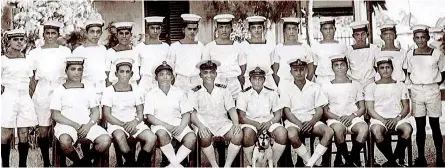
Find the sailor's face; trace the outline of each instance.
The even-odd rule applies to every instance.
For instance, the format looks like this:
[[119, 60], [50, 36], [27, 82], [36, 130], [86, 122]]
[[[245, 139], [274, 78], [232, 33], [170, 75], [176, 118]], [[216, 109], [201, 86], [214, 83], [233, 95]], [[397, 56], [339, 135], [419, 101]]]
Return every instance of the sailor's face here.
[[80, 82], [82, 77], [83, 71], [83, 65], [72, 65], [68, 66], [68, 67], [66, 71], [66, 74], [69, 80], [77, 82]]
[[126, 65], [121, 65], [123, 66], [119, 66], [117, 70], [116, 75], [119, 81], [121, 81], [123, 83], [128, 83], [131, 78], [133, 74], [132, 70], [131, 70], [130, 66]]
[[345, 61], [334, 61], [336, 62], [332, 63], [332, 68], [334, 72], [334, 73], [338, 74], [336, 73], [342, 74], [346, 74], [347, 70], [347, 65]]
[[366, 44], [366, 41], [368, 37], [368, 33], [365, 31], [357, 31], [353, 33], [353, 37], [355, 40], [357, 45], [358, 44]]
[[298, 25], [292, 24], [286, 24], [286, 26], [284, 28], [284, 32], [286, 39], [291, 40], [295, 40], [297, 39], [299, 28], [298, 30]]
[[413, 39], [416, 44], [419, 48], [422, 48], [427, 46], [427, 43], [429, 39], [429, 35], [424, 32], [417, 32], [416, 34], [415, 32]]
[[159, 84], [163, 84], [163, 85], [167, 84], [171, 84], [172, 81], [174, 77], [171, 71], [167, 70], [162, 70], [156, 74], [156, 78]]
[[304, 67], [292, 67], [291, 69], [291, 73], [295, 81], [296, 80], [298, 81], [305, 80], [306, 75], [308, 71], [306, 66], [302, 66]]
[[59, 36], [59, 33], [57, 29], [46, 28], [48, 29], [44, 29], [44, 39], [46, 43], [52, 43], [50, 44], [56, 43]]
[[210, 70], [201, 70], [200, 72], [200, 76], [202, 79], [204, 83], [214, 83], [215, 77], [216, 79], [217, 74], [216, 70], [212, 70], [208, 69]]
[[93, 43], [97, 43], [99, 40], [102, 34], [102, 28], [100, 27], [90, 27], [89, 29], [88, 27], [87, 34], [87, 40]]
[[189, 38], [190, 39], [195, 39], [196, 36], [198, 32], [198, 24], [187, 24], [187, 28], [186, 26], [183, 31], [184, 31], [185, 37]]
[[161, 25], [149, 25], [147, 29], [148, 35], [152, 38], [156, 39], [159, 38], [160, 35], [162, 30], [160, 29], [162, 29]]
[[21, 51], [24, 47], [25, 42], [25, 38], [23, 37], [12, 37], [9, 41], [10, 47], [15, 50]]
[[253, 88], [253, 89], [257, 90], [261, 90], [259, 89], [263, 88], [265, 80], [265, 77], [263, 76], [252, 76], [251, 78], [250, 76], [250, 81]]
[[132, 34], [130, 30], [120, 30], [118, 31], [117, 32], [117, 36], [119, 43], [119, 44], [126, 45], [130, 43], [131, 42], [131, 38]]
[[381, 39], [385, 41], [385, 43], [390, 42], [394, 42], [394, 41], [396, 37], [396, 35], [394, 31], [390, 30], [385, 30], [387, 31], [382, 32], [381, 37]]
[[223, 39], [227, 39], [230, 38], [230, 35], [232, 31], [232, 27], [231, 24], [218, 24], [217, 27], [218, 37]]
[[252, 37], [257, 38], [261, 38], [264, 30], [264, 26], [261, 24], [254, 24], [249, 26], [249, 30], [252, 36]]
[[378, 72], [382, 79], [383, 78], [391, 78], [392, 72], [393, 72], [393, 68], [391, 67], [390, 63], [383, 63], [379, 65], [378, 68]]
[[330, 24], [323, 24], [320, 29], [321, 32], [325, 40], [326, 39], [333, 39], [335, 34], [336, 29], [335, 26], [336, 25]]

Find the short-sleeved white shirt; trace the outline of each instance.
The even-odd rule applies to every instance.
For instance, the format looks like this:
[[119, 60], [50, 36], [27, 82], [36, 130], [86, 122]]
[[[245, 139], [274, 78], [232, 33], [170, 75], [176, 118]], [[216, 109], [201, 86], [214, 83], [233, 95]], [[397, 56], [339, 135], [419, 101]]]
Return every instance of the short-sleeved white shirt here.
[[267, 121], [273, 118], [274, 116], [273, 112], [277, 111], [282, 109], [282, 105], [279, 101], [278, 93], [269, 89], [263, 88], [259, 94], [252, 88], [244, 92], [240, 93], [240, 94], [237, 100], [237, 106], [236, 104], [237, 109], [241, 110], [246, 112], [246, 117], [252, 120], [263, 122]]
[[328, 101], [321, 88], [319, 85], [307, 80], [301, 91], [295, 84], [294, 84], [285, 89], [288, 89], [281, 93], [280, 101], [281, 101], [284, 107], [290, 108], [291, 112], [296, 116], [301, 115], [311, 115], [315, 114], [315, 108], [325, 106], [328, 102]]
[[333, 55], [347, 54], [347, 47], [345, 44], [338, 42], [340, 43], [320, 43], [318, 42], [313, 44], [311, 48], [314, 56], [313, 59], [314, 59], [314, 63], [317, 67], [315, 71], [315, 74], [319, 76], [333, 76], [335, 75], [332, 69], [332, 65], [331, 60], [329, 57]]
[[101, 105], [111, 107], [111, 115], [112, 115], [118, 119], [123, 122], [128, 122], [133, 120], [137, 115], [136, 106], [143, 104], [144, 102], [142, 94], [138, 88], [137, 85], [131, 85], [132, 89], [131, 91], [126, 92], [122, 92], [116, 91], [113, 85], [108, 87], [104, 90], [103, 95], [101, 101]]
[[276, 45], [273, 56], [273, 62], [275, 63], [279, 63], [279, 69], [277, 73], [278, 76], [283, 79], [293, 80], [293, 77], [290, 72], [291, 68], [287, 62], [288, 61], [292, 59], [297, 59], [299, 58], [308, 61], [308, 63], [310, 63], [314, 62], [313, 59], [313, 55], [310, 48], [307, 44], [295, 45], [285, 45], [281, 43]]
[[400, 114], [402, 110], [402, 105], [401, 100], [405, 100], [409, 99], [409, 95], [408, 90], [405, 84], [401, 82], [396, 82], [398, 83], [382, 84], [370, 83], [365, 89], [365, 101], [374, 101], [374, 110], [381, 116], [385, 118], [393, 118]]
[[133, 75], [130, 80], [131, 82], [135, 82], [140, 79], [139, 66], [139, 56], [136, 50], [133, 49], [129, 50], [120, 51], [116, 52], [113, 48], [111, 48], [107, 50], [106, 63], [105, 68], [106, 66], [106, 71], [109, 71], [109, 80], [111, 83], [115, 83], [119, 80], [118, 79], [115, 74], [116, 70], [116, 68], [113, 62], [120, 58], [130, 58], [134, 60], [135, 61], [132, 66]]
[[50, 102], [50, 110], [56, 110], [61, 111], [61, 114], [65, 117], [79, 124], [87, 124], [90, 120], [90, 109], [99, 106], [99, 102], [98, 102], [94, 88], [72, 88], [66, 89], [62, 84], [54, 90], [53, 95]]
[[174, 68], [176, 73], [181, 75], [190, 77], [192, 76], [196, 76], [199, 74], [199, 70], [194, 66], [201, 61], [203, 53], [204, 53], [204, 47], [205, 47], [203, 43], [199, 42], [196, 44], [182, 44], [179, 41], [172, 44], [171, 44], [169, 56], [169, 60], [170, 60], [175, 64], [175, 68]]
[[104, 81], [107, 77], [105, 72], [106, 70], [105, 66], [106, 62], [107, 50], [105, 46], [101, 45], [85, 47], [82, 45], [78, 47], [73, 51], [73, 56], [84, 57], [86, 58], [84, 64], [83, 79], [88, 79], [95, 82], [100, 81]]
[[441, 72], [445, 72], [445, 56], [440, 50], [434, 49], [433, 50], [431, 55], [413, 55], [415, 50], [409, 51], [407, 55], [407, 61], [408, 72], [411, 73], [409, 77], [413, 84], [430, 84], [437, 83], [441, 81]]
[[1, 85], [6, 87], [9, 88], [14, 88], [20, 90], [28, 90], [29, 88], [30, 77], [34, 76], [33, 75], [32, 62], [27, 58], [17, 58], [11, 59], [5, 56], [1, 56], [1, 77], [2, 81]]
[[28, 57], [33, 63], [33, 70], [36, 70], [36, 80], [40, 80], [57, 81], [65, 78], [66, 58], [67, 57], [71, 56], [71, 50], [64, 46], [60, 46], [57, 48], [36, 48], [30, 51]]
[[186, 94], [180, 89], [175, 86], [171, 86], [169, 90], [167, 96], [160, 88], [156, 87], [152, 89], [146, 94], [144, 108], [144, 114], [148, 114], [153, 115], [158, 119], [164, 122], [175, 125], [179, 125], [182, 118], [182, 114], [193, 111], [193, 108], [188, 101]]
[[[275, 44], [270, 43], [262, 44], [251, 44], [247, 41], [243, 41], [241, 44], [242, 51], [241, 58], [241, 65], [247, 64], [245, 69], [253, 69], [258, 66], [261, 67], [268, 67], [269, 69], [267, 74], [265, 75], [271, 75], [273, 72], [271, 68], [270, 68], [273, 63], [273, 53], [275, 48]], [[248, 71], [245, 75], [245, 77], [249, 75]]]
[[205, 88], [201, 84], [194, 89], [200, 88], [196, 91], [193, 90], [189, 91], [188, 96], [190, 103], [197, 111], [197, 113], [203, 116], [207, 119], [213, 119], [217, 120], [223, 118], [228, 118], [227, 112], [232, 108], [235, 108], [235, 104], [230, 92], [228, 89], [215, 85], [211, 93], [208, 93], [206, 88]]
[[[375, 52], [375, 57], [376, 61], [379, 57], [386, 56], [393, 56], [392, 62], [393, 64], [392, 80], [393, 79], [397, 81], [405, 81], [406, 77], [405, 73], [404, 73], [403, 69], [407, 69], [403, 67], [403, 66], [406, 60], [406, 51], [402, 49], [401, 49], [398, 51], [382, 51], [381, 48], [377, 48]], [[381, 79], [379, 73], [376, 73], [375, 80], [376, 81]]]
[[364, 93], [361, 84], [353, 80], [352, 83], [336, 83], [334, 84], [330, 83], [326, 83], [322, 85], [322, 89], [328, 100], [329, 104], [329, 111], [339, 116], [343, 116], [352, 114], [358, 110], [356, 103], [364, 100]]
[[205, 46], [205, 48], [202, 60], [206, 60], [210, 59], [218, 61], [222, 64], [221, 65], [217, 70], [218, 74], [218, 77], [224, 78], [228, 78], [235, 77], [239, 76], [241, 73], [240, 65], [242, 65], [241, 58], [240, 60], [241, 48], [240, 43], [235, 41], [230, 45], [222, 44], [218, 44], [214, 41], [212, 41]]
[[349, 48], [348, 54], [347, 56], [349, 69], [347, 72], [348, 77], [361, 83], [362, 82], [375, 78], [375, 76], [376, 72], [374, 68], [375, 64], [375, 55], [374, 53], [377, 47], [376, 45], [370, 44], [368, 48], [354, 49], [350, 45]]
[[139, 56], [139, 60], [141, 68], [140, 72], [141, 76], [145, 75], [150, 76], [154, 75], [151, 72], [154, 66], [160, 65], [162, 62], [168, 58], [169, 50], [169, 45], [166, 43], [162, 42], [162, 44], [154, 44], [146, 45], [146, 44], [142, 42], [142, 43], [138, 44], [135, 48]]

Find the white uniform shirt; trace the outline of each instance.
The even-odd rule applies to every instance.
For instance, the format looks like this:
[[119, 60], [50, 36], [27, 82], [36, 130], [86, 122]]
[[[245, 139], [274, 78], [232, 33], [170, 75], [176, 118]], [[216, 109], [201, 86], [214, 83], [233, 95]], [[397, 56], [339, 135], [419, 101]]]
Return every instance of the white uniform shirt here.
[[144, 110], [144, 114], [149, 114], [153, 115], [158, 119], [162, 121], [176, 126], [180, 124], [182, 118], [182, 114], [193, 111], [193, 108], [188, 101], [185, 93], [180, 89], [172, 85], [169, 90], [167, 96], [160, 88], [156, 87], [150, 90], [147, 94], [145, 101]]
[[36, 74], [35, 80], [39, 80], [58, 81], [65, 78], [65, 70], [66, 66], [65, 61], [66, 61], [66, 57], [71, 56], [71, 50], [64, 46], [60, 46], [57, 48], [36, 48], [30, 51], [28, 58], [33, 61], [33, 70], [36, 70]]
[[101, 102], [102, 105], [106, 106], [111, 107], [111, 115], [123, 122], [128, 122], [133, 120], [137, 115], [136, 106], [143, 104], [144, 102], [142, 94], [136, 85], [132, 85], [132, 91], [125, 92], [121, 92], [115, 91], [115, 89], [113, 85], [108, 87], [104, 90], [104, 91]]
[[105, 81], [106, 77], [107, 77], [105, 72], [106, 68], [105, 68], [107, 53], [107, 49], [102, 45], [93, 46], [85, 47], [83, 45], [78, 47], [73, 51], [73, 56], [81, 57], [85, 57], [86, 58], [84, 64], [83, 79], [87, 79], [93, 82], [104, 81]]
[[328, 100], [329, 106], [329, 111], [339, 116], [343, 116], [352, 114], [358, 110], [356, 103], [364, 100], [364, 92], [360, 83], [356, 82], [357, 81], [352, 81], [352, 83], [337, 83], [333, 84], [331, 83], [327, 83], [322, 85], [322, 89]]
[[169, 60], [171, 60], [175, 65], [174, 69], [176, 73], [185, 76], [189, 77], [196, 76], [199, 74], [199, 69], [195, 68], [195, 65], [200, 62], [204, 51], [204, 44], [200, 42], [196, 44], [181, 44], [179, 41], [172, 44], [171, 44], [169, 56]]
[[365, 82], [368, 80], [376, 78], [375, 77], [376, 72], [374, 68], [375, 64], [375, 58], [374, 60], [375, 55], [374, 53], [377, 47], [376, 45], [370, 44], [369, 48], [354, 49], [350, 46], [349, 45], [349, 50], [347, 55], [349, 70], [347, 71], [348, 77], [355, 80], [360, 82], [362, 84], [366, 84], [361, 82]]
[[217, 70], [218, 74], [218, 77], [224, 78], [228, 78], [235, 77], [239, 76], [241, 73], [240, 65], [242, 65], [242, 63], [240, 57], [241, 51], [241, 47], [239, 42], [234, 41], [232, 45], [226, 45], [224, 44], [220, 45], [215, 43], [217, 42], [213, 41], [212, 41], [205, 46], [205, 48], [202, 60], [206, 60], [210, 59], [218, 61], [222, 64], [221, 65]]
[[[407, 69], [407, 68], [402, 66], [405, 64], [406, 58], [406, 51], [402, 49], [401, 49], [398, 51], [382, 51], [381, 48], [377, 48], [375, 53], [375, 57], [376, 61], [379, 57], [386, 56], [393, 56], [394, 58], [393, 60], [392, 58], [393, 68], [392, 79], [396, 80], [397, 81], [405, 81], [406, 77], [405, 73], [404, 73], [403, 69]], [[375, 80], [376, 81], [381, 79], [380, 74], [378, 73], [376, 73]]]
[[325, 106], [328, 102], [328, 101], [321, 88], [319, 85], [307, 80], [306, 79], [306, 83], [301, 91], [295, 84], [288, 87], [286, 91], [281, 94], [280, 100], [284, 107], [288, 107], [295, 116], [302, 115], [311, 115], [315, 114], [315, 108]]
[[106, 63], [105, 67], [107, 72], [108, 70], [109, 72], [109, 81], [112, 83], [116, 83], [118, 80], [115, 74], [116, 70], [116, 68], [113, 62], [120, 58], [130, 58], [134, 60], [135, 61], [132, 66], [133, 75], [130, 80], [131, 82], [135, 82], [140, 79], [139, 70], [139, 56], [136, 50], [133, 49], [129, 50], [121, 51], [117, 52], [112, 48], [111, 48], [107, 50]]
[[314, 62], [312, 53], [309, 46], [307, 44], [297, 45], [285, 45], [281, 43], [276, 45], [273, 56], [273, 62], [275, 63], [279, 63], [279, 69], [277, 73], [278, 76], [282, 79], [292, 80], [294, 79], [290, 72], [291, 68], [287, 62], [288, 61], [292, 59], [297, 59], [299, 58], [308, 61], [308, 63], [310, 63]]
[[189, 91], [188, 98], [191, 104], [197, 111], [197, 113], [206, 117], [217, 119], [223, 117], [227, 118], [227, 113], [230, 109], [235, 107], [235, 103], [229, 90], [215, 85], [211, 93], [208, 93], [206, 88], [200, 84], [200, 89], [195, 92], [194, 90]]
[[273, 118], [274, 116], [273, 112], [277, 111], [283, 108], [281, 103], [279, 101], [278, 93], [265, 88], [263, 88], [259, 94], [252, 88], [244, 92], [240, 93], [240, 94], [237, 100], [237, 109], [241, 110], [246, 112], [246, 117], [253, 120], [260, 122], [265, 122]]
[[5, 87], [6, 88], [13, 88], [19, 90], [23, 90], [27, 91], [29, 88], [30, 77], [34, 76], [33, 75], [32, 62], [27, 58], [17, 58], [11, 59], [5, 56], [1, 56], [1, 77], [2, 81], [1, 85]]
[[332, 69], [332, 65], [331, 60], [329, 57], [333, 55], [347, 54], [347, 47], [345, 44], [338, 42], [340, 43], [314, 43], [311, 48], [314, 56], [313, 59], [314, 59], [314, 63], [317, 67], [315, 73], [318, 76], [335, 76], [335, 75]]
[[[242, 51], [241, 60], [241, 65], [247, 64], [246, 69], [253, 69], [258, 66], [261, 67], [268, 67], [269, 69], [268, 73], [265, 75], [271, 75], [273, 72], [271, 68], [270, 68], [273, 63], [273, 54], [275, 46], [275, 44], [268, 43], [264, 44], [251, 44], [247, 41], [243, 41], [241, 44]], [[249, 72], [245, 72], [245, 76], [249, 76]]]
[[434, 49], [431, 55], [414, 55], [413, 57], [414, 50], [409, 51], [407, 55], [407, 61], [408, 73], [411, 73], [409, 77], [413, 84], [430, 84], [437, 83], [441, 81], [441, 72], [445, 72], [445, 58], [444, 54], [440, 51], [436, 49]]
[[141, 76], [147, 75], [148, 76], [154, 76], [151, 72], [154, 66], [157, 66], [163, 63], [161, 62], [165, 60], [168, 58], [169, 50], [169, 45], [166, 43], [162, 42], [162, 44], [153, 44], [147, 45], [142, 42], [142, 43], [138, 44], [135, 48], [139, 56], [139, 60], [141, 68], [140, 72]]
[[409, 99], [409, 95], [408, 90], [405, 84], [401, 82], [386, 84], [380, 84], [372, 83], [368, 85], [365, 89], [365, 101], [374, 101], [374, 109], [378, 114], [384, 118], [393, 118], [400, 114], [402, 110], [402, 105], [401, 100], [405, 100]]
[[61, 114], [65, 117], [79, 124], [87, 124], [90, 120], [90, 109], [99, 106], [94, 88], [71, 88], [67, 89], [62, 85], [61, 85], [55, 89], [52, 96], [50, 104], [50, 109], [55, 110], [61, 111]]

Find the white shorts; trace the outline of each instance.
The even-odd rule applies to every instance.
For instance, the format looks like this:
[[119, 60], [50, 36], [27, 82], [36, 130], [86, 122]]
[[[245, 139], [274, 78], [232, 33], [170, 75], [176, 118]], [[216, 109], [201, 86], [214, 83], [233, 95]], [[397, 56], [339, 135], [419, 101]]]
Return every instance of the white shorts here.
[[4, 93], [0, 96], [2, 97], [1, 102], [2, 103], [1, 108], [1, 127], [5, 128], [26, 127], [30, 127], [38, 125], [37, 119], [37, 115], [34, 108], [34, 104], [29, 94], [29, 89], [23, 90], [13, 90], [5, 87]]
[[362, 117], [356, 117], [351, 121], [351, 125], [348, 127], [347, 127], [342, 123], [339, 121], [335, 119], [328, 119], [326, 122], [329, 127], [331, 127], [332, 124], [336, 123], [340, 124], [345, 127], [346, 127], [347, 131], [347, 133], [352, 133], [352, 129], [357, 123], [361, 123], [362, 122], [366, 124], [366, 123]]
[[[54, 134], [57, 139], [60, 139], [60, 136], [64, 134], [68, 134], [73, 140], [73, 144], [77, 141], [78, 137], [77, 132], [74, 128], [70, 126], [57, 123], [55, 127], [54, 128]], [[103, 128], [97, 125], [93, 125], [90, 130], [87, 134], [85, 138], [89, 139], [90, 141], [94, 142], [95, 139], [102, 135], [108, 135], [107, 131]]]
[[[406, 117], [402, 119], [396, 124], [396, 125], [394, 130], [397, 131], [397, 127], [401, 125], [402, 124], [407, 123], [411, 125], [411, 122], [409, 121], [411, 117]], [[388, 130], [384, 123], [383, 123], [379, 120], [371, 118], [370, 121], [370, 126], [369, 128], [373, 127], [372, 126], [376, 124], [381, 125], [387, 130]]]
[[241, 91], [242, 91], [240, 81], [239, 83], [238, 77], [234, 77], [226, 78], [216, 77], [215, 82], [215, 83], [222, 84], [226, 85], [230, 92], [231, 92], [233, 99], [237, 99], [238, 96]]
[[[183, 131], [182, 131], [180, 135], [176, 136], [173, 136], [173, 138], [174, 138], [180, 142], [181, 142], [184, 137], [185, 136], [189, 133], [194, 133], [194, 131], [188, 126], [186, 126]], [[165, 130], [169, 135], [171, 139], [172, 137], [172, 133], [169, 131], [164, 127], [159, 125], [152, 125], [151, 128], [152, 132], [156, 134], [156, 132], [160, 130]]]
[[153, 88], [158, 86], [157, 84], [157, 80], [156, 82], [155, 77], [147, 75], [143, 75], [141, 78], [141, 80], [139, 84], [139, 89], [141, 89], [144, 94], [144, 95]]
[[33, 96], [32, 99], [34, 103], [35, 109], [37, 115], [38, 121], [38, 125], [41, 126], [50, 126], [51, 124], [51, 112], [49, 106], [50, 108], [50, 100], [52, 96], [54, 89], [61, 85], [64, 82], [60, 81], [54, 81], [54, 82], [43, 80], [39, 80], [38, 82]]
[[335, 77], [334, 75], [330, 76], [332, 75], [322, 76], [318, 75], [315, 79], [315, 83], [319, 84], [320, 85], [328, 83], [330, 83]]
[[[276, 91], [277, 91], [277, 86], [272, 76], [273, 75], [266, 75], [265, 77], [265, 81], [264, 86], [265, 86]], [[245, 76], [245, 83], [243, 88], [245, 89], [246, 88], [251, 86], [251, 83], [249, 79], [249, 76]]]
[[426, 116], [431, 117], [441, 117], [442, 115], [442, 110], [441, 95], [438, 84], [434, 84], [422, 85], [413, 84], [411, 90], [411, 99], [413, 111], [413, 116], [416, 117], [422, 117]]
[[[129, 135], [129, 134], [124, 128], [118, 125], [113, 125], [108, 123], [107, 131], [110, 136], [112, 136], [112, 133], [116, 130], [121, 130], [125, 133], [127, 137], [131, 135]], [[149, 127], [143, 122], [140, 123], [136, 126], [137, 132], [134, 134], [130, 136], [132, 137], [136, 138], [140, 133], [141, 133], [145, 130], [149, 130]]]
[[[197, 115], [197, 116], [200, 122], [209, 129], [211, 133], [215, 136], [219, 136], [223, 137], [227, 132], [229, 132], [233, 125], [231, 121], [227, 118], [221, 118], [218, 120], [213, 121], [209, 121], [209, 120], [204, 118], [202, 115], [198, 114]], [[194, 127], [193, 130], [197, 133], [199, 129], [196, 127]]]
[[198, 76], [200, 75], [190, 77], [177, 74], [176, 76], [174, 85], [181, 89], [187, 93], [193, 88], [197, 86], [198, 85], [202, 84], [202, 79]]
[[[300, 115], [296, 116], [298, 120], [299, 119], [302, 122], [310, 121], [312, 119], [313, 115], [311, 114], [309, 115]], [[287, 130], [290, 127], [295, 127], [299, 129], [300, 130], [302, 129], [297, 125], [293, 123], [288, 120], [286, 120], [284, 121], [285, 127]], [[315, 125], [313, 126], [315, 127], [320, 125], [324, 125], [324, 123], [320, 121], [317, 121]]]
[[[272, 124], [268, 129], [268, 132], [272, 133], [275, 129], [279, 127], [283, 127], [283, 125], [278, 123], [276, 123]], [[255, 126], [248, 124], [242, 124], [241, 126], [242, 130], [244, 128], [250, 128], [254, 130], [256, 134], [257, 132], [258, 134], [258, 131]]]

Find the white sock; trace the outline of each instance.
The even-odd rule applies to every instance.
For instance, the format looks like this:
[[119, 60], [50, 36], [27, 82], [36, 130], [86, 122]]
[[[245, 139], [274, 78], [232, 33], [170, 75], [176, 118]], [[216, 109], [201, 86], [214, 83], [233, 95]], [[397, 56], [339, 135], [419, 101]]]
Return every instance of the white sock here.
[[328, 148], [320, 144], [318, 144], [315, 149], [314, 153], [306, 165], [307, 166], [308, 166], [312, 167], [319, 158], [326, 152], [327, 149]]
[[[309, 151], [308, 153], [307, 149], [303, 143], [300, 147], [296, 148], [296, 152], [298, 156], [302, 157], [303, 160], [306, 164], [309, 160], [310, 158]], [[295, 163], [294, 164], [295, 166]]]
[[236, 145], [232, 143], [230, 143], [228, 147], [228, 152], [225, 165], [223, 166], [226, 167], [231, 167], [231, 166], [241, 147], [240, 145]]
[[181, 162], [190, 154], [191, 150], [186, 147], [183, 144], [178, 150], [176, 156], [179, 162]]
[[272, 147], [273, 155], [274, 166], [275, 165], [277, 165], [277, 163], [285, 149], [286, 145], [278, 144], [279, 143], [274, 143]]
[[180, 165], [180, 161], [177, 158], [174, 152], [174, 149], [170, 142], [169, 144], [168, 144], [164, 146], [160, 147], [161, 150], [170, 162], [173, 167], [176, 167]]
[[216, 159], [213, 145], [211, 145], [207, 147], [203, 147], [202, 150], [202, 151], [207, 158], [210, 163], [212, 167], [219, 167], [216, 161]]
[[249, 146], [251, 147], [243, 147], [243, 151], [245, 155], [247, 158], [249, 165], [252, 165], [252, 161], [254, 146]]

